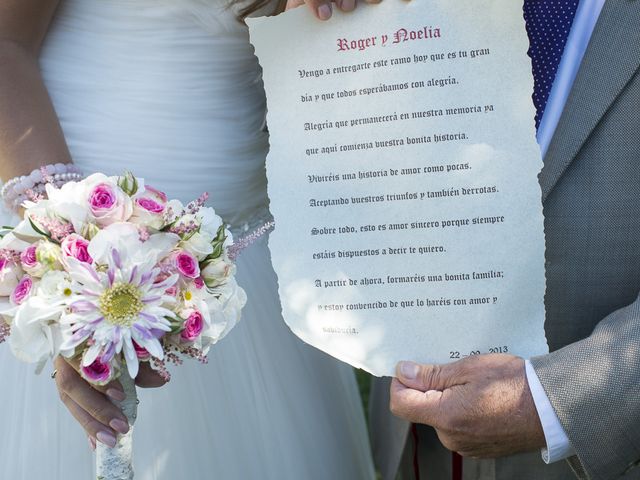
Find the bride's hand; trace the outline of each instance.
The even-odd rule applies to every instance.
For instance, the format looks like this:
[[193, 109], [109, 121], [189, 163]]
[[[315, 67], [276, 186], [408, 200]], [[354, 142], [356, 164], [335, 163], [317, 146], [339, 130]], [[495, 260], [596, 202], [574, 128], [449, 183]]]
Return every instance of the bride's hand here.
[[[72, 363], [61, 357], [57, 357], [54, 363], [57, 372], [55, 378], [60, 398], [70, 412], [87, 433], [90, 443], [94, 448], [96, 439], [101, 442], [111, 447], [115, 446], [118, 433], [123, 434], [128, 432], [129, 428], [128, 422], [126, 417], [117, 406], [112, 403], [111, 399], [117, 402], [124, 400], [125, 396], [120, 382], [114, 381], [105, 386], [94, 386], [85, 381], [77, 371], [79, 367], [77, 362]], [[136, 385], [145, 388], [161, 387], [166, 382], [144, 362], [140, 366], [140, 371], [136, 379]]]
[[[299, 6], [305, 4], [310, 8], [317, 18], [321, 20], [327, 20], [331, 17], [333, 8], [332, 1], [330, 0], [287, 0], [286, 9], [287, 10], [298, 7]], [[344, 12], [348, 12], [353, 11], [356, 7], [357, 0], [335, 0], [335, 5]], [[381, 0], [363, 0], [367, 3], [380, 3]]]

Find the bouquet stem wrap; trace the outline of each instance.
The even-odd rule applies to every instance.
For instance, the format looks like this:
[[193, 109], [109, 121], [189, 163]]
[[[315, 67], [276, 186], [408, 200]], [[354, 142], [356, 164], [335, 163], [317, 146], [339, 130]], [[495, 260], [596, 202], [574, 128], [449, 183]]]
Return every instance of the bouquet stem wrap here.
[[133, 464], [133, 427], [137, 414], [137, 409], [138, 399], [134, 380], [131, 377], [125, 368], [118, 379], [123, 387], [126, 398], [119, 405], [127, 418], [130, 426], [129, 432], [124, 435], [118, 435], [117, 443], [115, 447], [111, 448], [99, 442], [96, 447], [96, 464], [97, 480], [130, 480], [134, 479]]

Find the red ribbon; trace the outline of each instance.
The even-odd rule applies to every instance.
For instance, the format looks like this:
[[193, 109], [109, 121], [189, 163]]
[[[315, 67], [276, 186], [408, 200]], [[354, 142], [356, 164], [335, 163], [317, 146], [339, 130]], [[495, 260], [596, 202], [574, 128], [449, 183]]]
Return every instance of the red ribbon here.
[[[419, 438], [416, 424], [411, 424], [411, 431], [414, 447], [413, 464], [415, 480], [420, 480], [419, 453], [418, 444], [419, 446]], [[458, 454], [452, 451], [452, 480], [462, 480], [463, 472], [463, 458]]]

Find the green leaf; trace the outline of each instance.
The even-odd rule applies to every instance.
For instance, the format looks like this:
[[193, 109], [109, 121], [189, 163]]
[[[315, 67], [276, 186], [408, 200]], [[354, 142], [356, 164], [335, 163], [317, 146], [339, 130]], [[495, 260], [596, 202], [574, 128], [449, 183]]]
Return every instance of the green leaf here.
[[42, 235], [48, 239], [51, 240], [51, 238], [50, 234], [45, 232], [39, 228], [31, 218], [32, 217], [27, 217], [32, 227], [38, 234]]
[[223, 243], [216, 243], [218, 244], [213, 244], [213, 252], [206, 258], [209, 260], [217, 259], [218, 258], [222, 255], [224, 247], [223, 248]]
[[215, 240], [215, 242], [220, 242], [224, 243], [227, 237], [226, 234], [226, 226], [227, 225], [223, 224], [218, 228]]

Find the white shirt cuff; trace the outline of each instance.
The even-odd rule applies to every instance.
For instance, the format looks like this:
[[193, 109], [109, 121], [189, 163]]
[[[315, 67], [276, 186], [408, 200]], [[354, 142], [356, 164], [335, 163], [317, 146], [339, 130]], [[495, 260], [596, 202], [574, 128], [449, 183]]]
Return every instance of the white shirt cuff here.
[[547, 446], [546, 448], [541, 449], [542, 459], [548, 464], [565, 459], [575, 454], [575, 451], [571, 445], [567, 436], [550, 402], [534, 369], [529, 360], [525, 360], [526, 377], [530, 388], [537, 412], [541, 422]]

